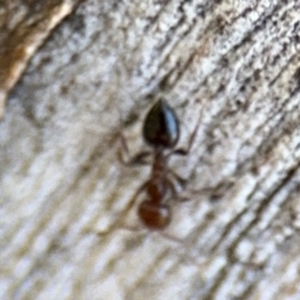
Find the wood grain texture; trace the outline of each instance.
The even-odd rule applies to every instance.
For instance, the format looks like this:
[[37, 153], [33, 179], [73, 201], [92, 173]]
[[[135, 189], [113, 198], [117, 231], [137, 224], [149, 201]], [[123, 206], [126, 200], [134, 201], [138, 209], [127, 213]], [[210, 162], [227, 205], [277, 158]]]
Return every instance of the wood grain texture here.
[[0, 3], [0, 120], [4, 113], [5, 101], [9, 92], [14, 86], [24, 71], [30, 59], [56, 26], [68, 15], [69, 15], [80, 0], [47, 0], [43, 1], [27, 0], [2, 0]]
[[[300, 77], [300, 4], [296, 1], [178, 1], [95, 1], [87, 0], [54, 34], [44, 47], [36, 54], [21, 81], [14, 89], [8, 101], [5, 115], [0, 125], [0, 189], [1, 193], [0, 218], [0, 299], [199, 299], [203, 300], [254, 299], [299, 299], [300, 261], [299, 233], [300, 223], [300, 149], [299, 81]], [[122, 130], [127, 138], [131, 152], [136, 154], [143, 146], [140, 131], [145, 113], [161, 95], [176, 109], [182, 122], [180, 145], [184, 146], [201, 113], [201, 123], [192, 152], [187, 158], [173, 158], [170, 166], [189, 180], [187, 191], [198, 190], [192, 201], [174, 204], [174, 216], [172, 224], [164, 234], [152, 233], [144, 229], [134, 232], [113, 227], [123, 216], [127, 225], [137, 225], [135, 207], [128, 208], [131, 198], [149, 174], [149, 167], [129, 168], [121, 165], [115, 156], [119, 145], [118, 133]], [[176, 237], [184, 242], [176, 242], [167, 236]], [[109, 229], [106, 235], [96, 234]]]

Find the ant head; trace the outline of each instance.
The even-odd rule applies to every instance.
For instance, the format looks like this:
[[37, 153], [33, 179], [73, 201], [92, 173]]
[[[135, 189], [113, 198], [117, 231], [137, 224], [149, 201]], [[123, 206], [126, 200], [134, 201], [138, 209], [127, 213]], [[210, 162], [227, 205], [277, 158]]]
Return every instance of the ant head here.
[[162, 230], [167, 227], [170, 223], [171, 219], [171, 210], [169, 206], [168, 205], [152, 202], [148, 200], [144, 200], [140, 205], [138, 209], [138, 215], [142, 223], [148, 228], [154, 230]]
[[179, 121], [177, 116], [174, 110], [169, 106], [167, 102], [160, 98], [153, 106], [148, 113], [145, 119], [143, 127], [143, 137], [147, 144], [155, 148], [158, 147], [167, 148], [171, 149], [176, 145], [179, 138], [180, 133], [179, 126]]

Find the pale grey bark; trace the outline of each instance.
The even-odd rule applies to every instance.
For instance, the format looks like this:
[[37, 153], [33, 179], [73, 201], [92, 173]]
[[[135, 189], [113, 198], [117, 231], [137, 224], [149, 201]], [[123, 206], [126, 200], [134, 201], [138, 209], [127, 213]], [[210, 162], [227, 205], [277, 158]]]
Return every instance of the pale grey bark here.
[[3, 117], [7, 95], [19, 79], [27, 66], [28, 62], [52, 31], [66, 16], [70, 14], [75, 7], [82, 0], [46, 0], [42, 1], [28, 0], [2, 0], [0, 3], [0, 119]]
[[[4, 117], [0, 124], [0, 167], [1, 214], [0, 287], [1, 299], [270, 299], [300, 299], [299, 280], [300, 252], [299, 243], [300, 211], [299, 190], [300, 135], [299, 88], [300, 4], [296, 1], [85, 1], [73, 15], [63, 23], [34, 57], [24, 76], [9, 97]], [[170, 167], [189, 180], [187, 191], [199, 190], [188, 203], [174, 203], [174, 219], [165, 234], [152, 233], [144, 229], [136, 232], [113, 227], [123, 216], [129, 226], [139, 225], [134, 207], [127, 209], [130, 199], [149, 175], [149, 167], [130, 168], [121, 165], [116, 157], [119, 144], [118, 134], [121, 130], [127, 138], [131, 152], [135, 153], [144, 147], [140, 131], [145, 113], [161, 95], [176, 109], [182, 123], [181, 146], [185, 144], [201, 113], [201, 124], [189, 157], [170, 160]], [[107, 235], [96, 234], [112, 227]], [[170, 236], [183, 241], [177, 243]]]

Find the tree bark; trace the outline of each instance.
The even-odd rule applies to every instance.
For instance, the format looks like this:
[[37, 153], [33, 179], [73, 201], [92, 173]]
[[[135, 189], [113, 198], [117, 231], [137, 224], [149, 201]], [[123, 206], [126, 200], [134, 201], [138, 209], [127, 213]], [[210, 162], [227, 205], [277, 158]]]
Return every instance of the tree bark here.
[[6, 99], [8, 94], [19, 79], [32, 56], [49, 35], [53, 29], [60, 23], [62, 19], [71, 13], [74, 8], [81, 0], [46, 0], [41, 2], [32, 0], [4, 0], [0, 2], [0, 119], [3, 117]]
[[[300, 4], [296, 1], [89, 1], [83, 3], [52, 35], [34, 56], [17, 86], [17, 77], [3, 90], [9, 75], [2, 72], [1, 83], [3, 100], [12, 87], [3, 119], [0, 124], [0, 187], [1, 197], [0, 214], [0, 291], [1, 299], [232, 299], [299, 299], [300, 261], [299, 234], [300, 222], [300, 170], [299, 92], [300, 76]], [[150, 166], [127, 167], [121, 164], [117, 154], [120, 148], [120, 132], [125, 136], [132, 155], [148, 147], [143, 143], [141, 129], [145, 115], [159, 97], [164, 97], [176, 111], [181, 123], [180, 147], [186, 145], [199, 117], [201, 121], [189, 156], [170, 158], [169, 167], [189, 181], [183, 194], [191, 196], [191, 201], [181, 202], [171, 199], [173, 216], [171, 224], [165, 232], [152, 232], [142, 227], [136, 215], [136, 205], [146, 197], [143, 191], [131, 205], [135, 192], [149, 178]], [[11, 68], [11, 56], [6, 50], [1, 58]]]

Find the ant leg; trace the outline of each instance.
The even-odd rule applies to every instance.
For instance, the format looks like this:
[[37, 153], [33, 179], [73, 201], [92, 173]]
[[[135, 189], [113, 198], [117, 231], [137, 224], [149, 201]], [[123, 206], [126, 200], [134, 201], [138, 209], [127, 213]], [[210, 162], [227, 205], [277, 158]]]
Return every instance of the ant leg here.
[[[199, 189], [199, 190], [194, 189], [190, 189], [187, 191], [185, 191], [188, 180], [183, 178], [177, 174], [177, 173], [172, 170], [168, 170], [170, 171], [167, 181], [168, 187], [171, 193], [171, 197], [176, 201], [181, 202], [185, 202], [193, 200], [195, 196], [197, 196], [200, 194], [207, 193], [205, 194], [213, 192], [211, 187]], [[179, 184], [182, 190], [181, 195], [178, 195], [178, 191], [176, 189], [174, 181]]]
[[152, 154], [152, 153], [148, 151], [144, 151], [137, 154], [133, 157], [130, 160], [127, 164], [128, 165], [149, 165], [150, 163], [148, 159]]
[[202, 115], [201, 113], [199, 117], [199, 118], [195, 127], [189, 139], [188, 146], [187, 144], [187, 148], [180, 148], [176, 149], [168, 154], [168, 156], [172, 155], [173, 154], [177, 155], [184, 156], [188, 155], [193, 144], [196, 136], [196, 134], [199, 128]]
[[171, 175], [173, 179], [175, 179], [178, 184], [179, 184], [182, 189], [185, 189], [188, 183], [188, 179], [184, 178], [179, 175], [174, 171], [171, 169], [168, 170], [168, 171], [170, 175]]
[[[186, 202], [191, 200], [191, 198], [187, 196], [180, 196], [178, 195], [178, 191], [176, 190], [175, 185], [172, 179], [169, 177], [167, 180], [168, 187], [170, 191], [172, 199], [173, 200], [180, 202]], [[174, 177], [174, 174], [178, 175], [174, 172], [173, 177], [174, 178], [177, 180], [179, 178]], [[179, 176], [179, 175], [178, 176], [180, 179], [181, 180], [185, 180], [181, 178]], [[180, 182], [179, 183], [180, 185]]]
[[119, 148], [117, 153], [118, 157], [119, 160], [122, 164], [131, 166], [136, 165], [147, 165], [149, 164], [149, 160], [148, 162], [147, 159], [151, 154], [152, 153], [148, 151], [144, 151], [137, 154], [131, 158], [127, 160], [124, 157], [124, 152], [126, 153], [127, 157], [130, 157], [130, 152], [128, 146], [127, 141], [125, 137], [121, 131], [119, 134], [119, 135], [121, 143], [121, 147]]
[[132, 208], [136, 201], [136, 200], [138, 197], [145, 189], [149, 183], [149, 181], [146, 181], [146, 182], [142, 184], [134, 194], [125, 208], [122, 212], [122, 216], [110, 227], [104, 231], [96, 233], [100, 236], [103, 236], [108, 234], [112, 232], [113, 230], [118, 229], [122, 229], [122, 228], [131, 230], [129, 226], [124, 225], [123, 223], [127, 216], [127, 215]]

